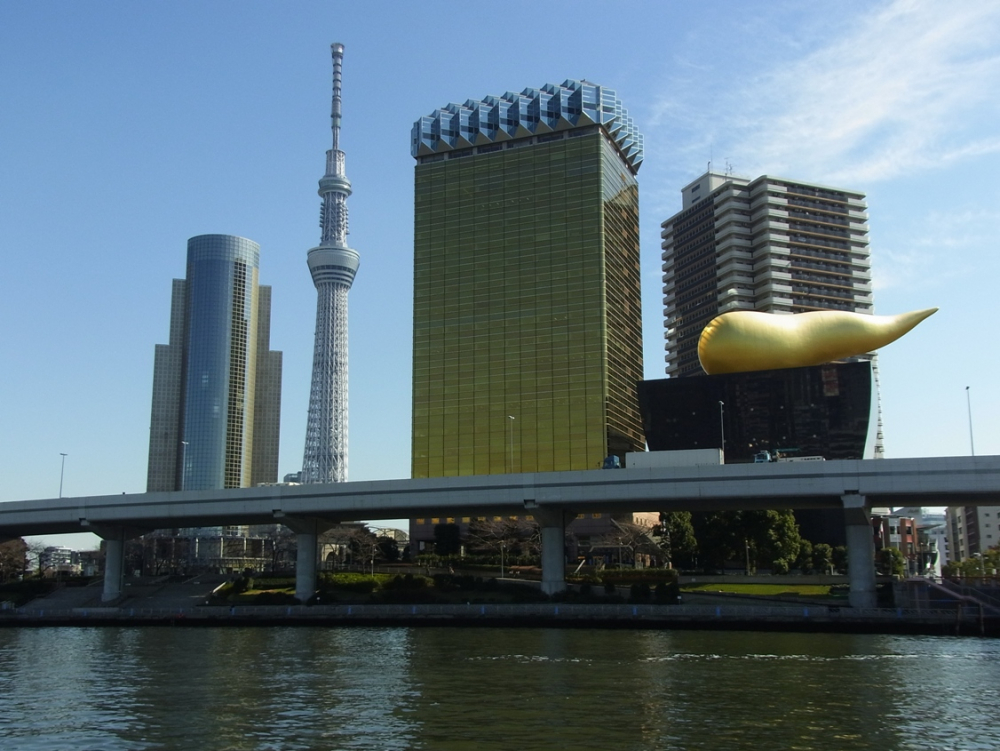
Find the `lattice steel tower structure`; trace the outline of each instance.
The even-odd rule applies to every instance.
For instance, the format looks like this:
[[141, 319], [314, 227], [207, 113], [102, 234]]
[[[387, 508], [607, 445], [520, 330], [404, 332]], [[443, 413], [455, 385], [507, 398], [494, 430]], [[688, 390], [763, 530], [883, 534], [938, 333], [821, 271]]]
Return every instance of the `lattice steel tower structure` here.
[[348, 294], [359, 266], [359, 253], [347, 246], [348, 224], [347, 198], [351, 195], [351, 184], [345, 175], [345, 156], [339, 145], [341, 118], [341, 88], [344, 45], [335, 42], [331, 47], [333, 64], [332, 129], [332, 148], [326, 152], [326, 173], [319, 182], [319, 194], [323, 200], [320, 216], [322, 232], [320, 245], [308, 251], [308, 266], [318, 294], [312, 378], [301, 483], [344, 482], [347, 478], [348, 405]]

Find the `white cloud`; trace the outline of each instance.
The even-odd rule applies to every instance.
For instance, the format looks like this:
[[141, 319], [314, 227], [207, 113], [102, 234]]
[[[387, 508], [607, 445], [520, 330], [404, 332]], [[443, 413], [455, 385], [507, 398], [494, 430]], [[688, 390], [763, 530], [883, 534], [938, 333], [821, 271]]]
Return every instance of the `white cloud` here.
[[[873, 286], [876, 291], [905, 287], [915, 289], [952, 287], [955, 280], [974, 276], [991, 275], [997, 260], [993, 249], [995, 244], [995, 228], [1000, 225], [1000, 211], [993, 209], [968, 209], [951, 211], [931, 211], [896, 236], [892, 244], [879, 246], [877, 263], [873, 271]], [[942, 258], [947, 258], [947, 263], [941, 263]]]
[[676, 87], [653, 108], [653, 128], [683, 122], [691, 138], [673, 153], [679, 158], [706, 151], [705, 143], [716, 143], [716, 158], [731, 155], [739, 171], [804, 177], [834, 184], [864, 184], [948, 165], [957, 161], [1000, 152], [1000, 137], [994, 136], [1000, 113], [1000, 2], [941, 3], [930, 0], [894, 0], [845, 23], [839, 18], [822, 46], [802, 56], [780, 60], [797, 49], [771, 51], [763, 60], [768, 69], [738, 90], [736, 78], [705, 106], [692, 106], [695, 99]]
[[899, 0], [863, 18], [845, 36], [768, 77], [755, 95], [760, 103], [753, 111], [758, 118], [743, 142], [771, 172], [789, 169], [819, 173], [832, 182], [870, 182], [945, 164], [963, 157], [1000, 150], [1000, 139], [975, 137], [976, 123], [994, 125], [1000, 89], [1000, 6], [996, 3], [945, 3]]

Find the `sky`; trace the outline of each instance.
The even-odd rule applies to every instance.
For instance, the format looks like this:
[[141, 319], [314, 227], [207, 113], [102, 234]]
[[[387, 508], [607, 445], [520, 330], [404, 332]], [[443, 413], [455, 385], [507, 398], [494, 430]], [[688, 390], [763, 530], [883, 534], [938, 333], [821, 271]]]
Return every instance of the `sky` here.
[[301, 468], [317, 302], [305, 255], [319, 240], [317, 185], [330, 143], [331, 41], [345, 44], [342, 145], [351, 182], [349, 243], [361, 253], [361, 266], [350, 295], [349, 480], [406, 478], [410, 469], [413, 183], [409, 141], [413, 121], [447, 104], [581, 77], [615, 90], [644, 136], [645, 160], [639, 172], [646, 378], [664, 378], [659, 224], [681, 209], [680, 189], [712, 167], [750, 178], [765, 174], [867, 192], [876, 313], [889, 314], [935, 306], [941, 311], [879, 354], [886, 457], [1000, 454], [1000, 394], [993, 384], [998, 371], [1000, 182], [1000, 2], [952, 3], [912, 0], [802, 2], [511, 2], [498, 6], [437, 2], [89, 2], [10, 0], [0, 10], [0, 501], [50, 498], [83, 496], [145, 491], [154, 345], [167, 342], [171, 279], [184, 277], [187, 238], [204, 233], [239, 234], [261, 245], [260, 283], [273, 286], [271, 347], [284, 352], [280, 474]]

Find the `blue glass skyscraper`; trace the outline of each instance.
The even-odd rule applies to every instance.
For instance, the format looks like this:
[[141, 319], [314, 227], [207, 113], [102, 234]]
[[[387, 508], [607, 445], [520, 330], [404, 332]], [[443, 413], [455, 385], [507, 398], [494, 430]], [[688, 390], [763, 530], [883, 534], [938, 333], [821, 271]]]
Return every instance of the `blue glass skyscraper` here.
[[170, 343], [156, 347], [147, 490], [190, 490], [241, 487], [277, 480], [281, 353], [269, 351], [270, 288], [258, 286], [259, 244], [245, 238], [223, 235], [203, 235], [189, 239], [186, 280], [174, 280]]

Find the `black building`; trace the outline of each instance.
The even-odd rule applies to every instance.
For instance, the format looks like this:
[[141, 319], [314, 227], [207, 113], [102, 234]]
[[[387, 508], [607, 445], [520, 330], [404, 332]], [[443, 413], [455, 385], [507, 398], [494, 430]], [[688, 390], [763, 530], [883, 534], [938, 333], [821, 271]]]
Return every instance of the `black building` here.
[[[788, 369], [675, 378], [639, 382], [638, 396], [648, 448], [653, 451], [725, 447], [725, 463], [749, 463], [762, 450], [792, 458], [818, 456], [828, 459], [863, 459], [871, 412], [872, 376], [870, 362], [852, 362]], [[842, 513], [827, 511], [796, 512], [803, 536], [815, 543], [844, 544]]]

